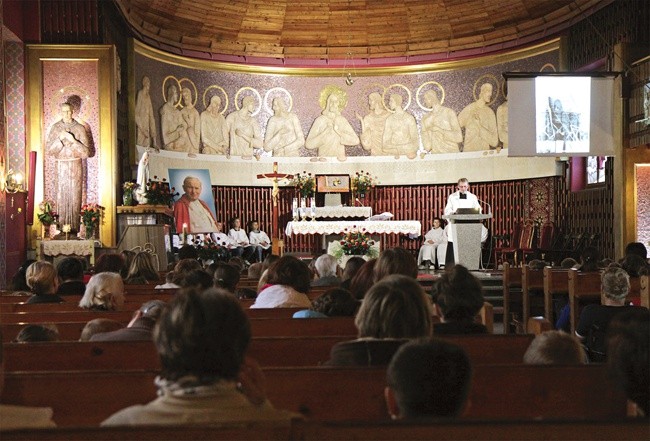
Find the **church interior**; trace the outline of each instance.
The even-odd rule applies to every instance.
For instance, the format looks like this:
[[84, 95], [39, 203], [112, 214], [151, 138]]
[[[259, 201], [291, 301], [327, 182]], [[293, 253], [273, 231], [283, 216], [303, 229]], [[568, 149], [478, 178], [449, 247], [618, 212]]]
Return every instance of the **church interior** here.
[[[645, 361], [632, 384], [642, 392], [627, 395], [610, 379], [613, 362], [595, 356], [583, 365], [525, 366], [523, 355], [545, 331], [562, 330], [583, 345], [590, 359], [592, 332], [581, 336], [584, 311], [593, 304], [612, 306], [605, 278], [623, 265], [627, 289], [620, 305], [650, 308], [650, 2], [643, 0], [265, 0], [0, 0], [0, 86], [4, 118], [0, 122], [0, 335], [0, 430], [2, 439], [292, 439], [556, 439], [647, 439], [648, 348], [645, 336]], [[150, 425], [139, 429], [119, 427], [122, 408], [151, 401], [181, 383], [159, 385], [175, 366], [165, 365], [163, 323], [172, 328], [171, 308], [180, 308], [189, 278], [177, 276], [185, 256], [205, 264], [211, 286], [226, 289], [221, 260], [242, 264], [231, 291], [239, 296], [250, 339], [247, 354], [257, 358], [267, 384], [254, 418], [214, 427], [210, 410], [186, 417], [197, 424]], [[472, 365], [468, 404], [451, 418], [398, 424], [390, 420], [408, 417], [391, 375], [397, 356], [388, 359], [366, 368], [328, 367], [339, 345], [348, 340], [414, 339], [443, 333], [445, 283], [451, 287], [464, 266], [483, 294], [470, 319], [490, 336], [443, 336], [466, 351]], [[366, 289], [359, 296], [347, 283], [357, 316], [288, 320], [300, 310], [315, 311], [326, 286], [311, 282], [307, 304], [264, 305], [260, 295], [284, 284], [276, 261], [265, 284], [249, 271], [273, 256], [292, 259], [323, 279], [328, 254], [339, 284], [352, 261], [371, 261]], [[380, 284], [384, 255], [393, 273], [413, 271], [434, 318], [427, 333], [379, 337], [363, 333], [361, 320], [372, 306], [367, 296]], [[28, 281], [35, 261], [59, 267], [72, 256], [84, 266], [81, 293], [32, 306], [35, 288], [17, 289], [16, 276]], [[91, 319], [109, 319], [129, 328], [144, 318], [150, 301], [163, 301], [161, 322], [147, 330], [149, 342], [76, 342]], [[119, 299], [106, 288], [113, 306], [83, 305], [100, 267], [120, 255]], [[26, 324], [54, 325], [59, 341], [33, 346], [13, 340]], [[45, 425], [20, 426], [21, 412], [3, 414], [5, 404], [53, 410], [54, 429]], [[132, 273], [123, 261], [145, 253], [156, 279]], [[626, 259], [634, 246], [644, 259], [637, 274], [629, 271]], [[279, 415], [259, 408], [269, 405], [291, 412], [290, 423], [278, 426]], [[237, 393], [255, 402], [247, 379], [237, 379]], [[292, 287], [301, 276], [289, 271]], [[199, 380], [195, 389], [215, 387]], [[196, 302], [214, 302], [197, 294]], [[584, 271], [590, 260], [600, 265]]]

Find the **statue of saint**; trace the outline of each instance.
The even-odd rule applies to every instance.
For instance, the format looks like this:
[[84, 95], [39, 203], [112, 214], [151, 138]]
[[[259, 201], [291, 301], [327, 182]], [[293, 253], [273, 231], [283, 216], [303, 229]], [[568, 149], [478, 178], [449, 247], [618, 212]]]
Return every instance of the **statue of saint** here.
[[492, 147], [496, 147], [498, 143], [498, 139], [496, 117], [494, 111], [487, 105], [491, 100], [493, 90], [493, 86], [489, 83], [485, 83], [481, 85], [478, 99], [465, 107], [459, 114], [458, 119], [460, 126], [465, 129], [465, 134], [463, 151], [475, 151], [488, 150]]
[[188, 153], [199, 153], [200, 143], [200, 117], [199, 113], [192, 102], [192, 95], [190, 89], [183, 87], [181, 93], [183, 103], [183, 107], [180, 112], [184, 123], [187, 128], [188, 148], [189, 146]]
[[421, 121], [422, 141], [424, 149], [433, 153], [450, 153], [459, 152], [459, 144], [462, 140], [462, 133], [456, 113], [451, 109], [442, 105], [435, 90], [429, 89], [424, 94], [424, 101], [426, 106], [431, 110], [423, 116]]
[[361, 124], [361, 132], [360, 139], [362, 147], [366, 150], [370, 152], [371, 156], [375, 156], [386, 155], [383, 149], [383, 136], [385, 128], [386, 120], [390, 114], [384, 107], [382, 103], [382, 96], [377, 92], [371, 92], [368, 97], [368, 104], [370, 112], [363, 118], [358, 112], [356, 116], [359, 120]]
[[263, 144], [261, 133], [258, 122], [252, 115], [255, 105], [253, 96], [247, 95], [242, 100], [241, 108], [229, 114], [226, 118], [226, 124], [228, 129], [230, 141], [230, 155], [235, 155], [240, 156], [245, 159], [252, 159], [255, 149], [262, 148]]
[[285, 103], [281, 98], [277, 97], [272, 100], [272, 107], [274, 114], [268, 121], [265, 135], [264, 146], [265, 151], [272, 151], [274, 156], [300, 156], [300, 148], [304, 146], [305, 142], [305, 137], [298, 118], [296, 114], [287, 110]]
[[316, 118], [308, 134], [305, 145], [307, 149], [316, 150], [319, 157], [335, 157], [341, 161], [345, 161], [347, 158], [345, 150], [345, 146], [352, 146], [360, 144], [359, 138], [345, 117], [341, 115], [341, 111], [344, 106], [342, 101], [345, 101], [345, 92], [340, 89], [335, 89], [327, 96], [324, 108], [320, 116]]
[[410, 159], [415, 158], [419, 147], [419, 140], [417, 126], [414, 116], [407, 112], [402, 107], [403, 97], [398, 94], [391, 94], [389, 100], [389, 109], [394, 112], [387, 118], [383, 138], [383, 149], [388, 154], [393, 155], [397, 158], [401, 155], [405, 155]]
[[86, 183], [84, 179], [84, 160], [94, 155], [94, 151], [90, 146], [90, 142], [86, 128], [73, 118], [73, 108], [71, 104], [65, 102], [61, 107], [61, 119], [51, 126], [46, 140], [45, 153], [53, 157], [56, 162], [56, 181], [55, 185], [56, 193], [55, 199], [59, 212], [59, 219], [61, 224], [70, 224], [72, 230], [78, 230], [80, 222], [80, 210], [83, 202], [82, 197], [84, 187]]
[[160, 109], [163, 146], [164, 149], [172, 151], [189, 152], [191, 147], [187, 131], [187, 126], [180, 111], [176, 107], [178, 100], [178, 91], [176, 86], [172, 84], [167, 88], [167, 99], [165, 103]]
[[142, 80], [142, 88], [138, 91], [136, 99], [135, 115], [136, 129], [136, 145], [158, 149], [156, 124], [150, 94], [150, 77], [144, 76]]
[[221, 103], [221, 99], [218, 95], [213, 95], [207, 108], [200, 116], [201, 134], [203, 145], [202, 153], [207, 154], [213, 154], [226, 155], [228, 151], [229, 136], [225, 117], [220, 113]]

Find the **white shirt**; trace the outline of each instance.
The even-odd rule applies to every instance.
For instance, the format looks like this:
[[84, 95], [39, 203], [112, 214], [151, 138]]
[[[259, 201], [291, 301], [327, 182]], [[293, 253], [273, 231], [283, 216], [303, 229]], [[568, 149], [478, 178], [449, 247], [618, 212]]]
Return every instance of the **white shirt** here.
[[[271, 242], [268, 236], [265, 232], [261, 231], [251, 231], [249, 234], [249, 240], [251, 245], [260, 245], [263, 249], [267, 249], [271, 247]], [[267, 244], [266, 246], [262, 245], [261, 242], [266, 242]]]
[[481, 207], [476, 196], [468, 191], [465, 192], [467, 198], [463, 200], [460, 197], [461, 191], [457, 191], [449, 195], [444, 211], [444, 215], [449, 215], [455, 213], [458, 208], [465, 207], [469, 208], [478, 209], [481, 213]]
[[228, 235], [238, 246], [246, 246], [250, 245], [248, 237], [243, 229], [239, 228], [241, 229], [230, 229]]
[[218, 233], [213, 233], [213, 239], [217, 244], [225, 246], [230, 249], [238, 247], [234, 240], [227, 235], [221, 232], [216, 232]]
[[298, 292], [290, 286], [282, 285], [272, 285], [260, 292], [257, 297], [254, 304], [250, 306], [250, 309], [265, 308], [286, 308], [290, 307], [311, 308], [311, 302], [306, 294]]

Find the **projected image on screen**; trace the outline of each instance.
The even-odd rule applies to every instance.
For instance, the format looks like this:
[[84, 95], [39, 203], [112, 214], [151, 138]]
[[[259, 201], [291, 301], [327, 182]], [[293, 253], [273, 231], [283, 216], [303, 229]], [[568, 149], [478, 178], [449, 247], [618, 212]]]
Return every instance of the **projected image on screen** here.
[[567, 154], [585, 152], [589, 152], [590, 128], [590, 109], [591, 77], [536, 77], [535, 82], [536, 150], [537, 154]]

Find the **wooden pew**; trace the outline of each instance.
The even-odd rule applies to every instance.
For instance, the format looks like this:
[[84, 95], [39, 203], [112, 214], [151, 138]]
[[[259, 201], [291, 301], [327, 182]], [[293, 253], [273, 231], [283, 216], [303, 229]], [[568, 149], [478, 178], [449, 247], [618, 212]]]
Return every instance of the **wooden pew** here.
[[530, 316], [530, 311], [531, 297], [532, 293], [541, 292], [543, 291], [543, 271], [529, 268], [527, 265], [522, 265], [522, 320], [524, 324], [527, 323]]
[[27, 301], [31, 295], [21, 295], [7, 294], [3, 294], [5, 295], [0, 295], [0, 306], [1, 304], [10, 303], [18, 303]]
[[410, 422], [404, 421], [344, 422], [335, 421], [325, 422], [317, 422], [307, 421], [293, 425], [301, 432], [295, 439], [308, 441], [313, 440], [401, 440], [480, 440], [489, 441], [512, 440], [544, 441], [557, 440], [620, 440], [639, 441], [648, 439], [648, 422], [638, 418], [636, 419], [619, 419], [615, 421], [498, 421], [469, 421], [465, 419], [458, 421], [443, 420]]
[[4, 313], [0, 313], [0, 323], [6, 324], [17, 323], [33, 324], [46, 323], [73, 322], [87, 322], [96, 318], [107, 318], [123, 322], [129, 322], [133, 315], [133, 311], [95, 311], [78, 308], [74, 311], [55, 311], [51, 312], [47, 311]]
[[601, 296], [601, 276], [600, 272], [580, 272], [572, 268], [568, 273], [569, 300], [571, 331], [571, 335], [575, 334], [575, 332], [579, 318], [580, 308], [580, 303], [585, 301], [598, 302]]
[[544, 317], [553, 324], [554, 324], [557, 319], [554, 315], [553, 310], [553, 296], [563, 294], [568, 295], [568, 269], [564, 269], [547, 266], [543, 269], [544, 287]]
[[[551, 418], [573, 419], [590, 418], [606, 420], [625, 417], [626, 413], [626, 400], [623, 394], [610, 383], [604, 365], [561, 366], [487, 365], [475, 369], [470, 394], [471, 406], [467, 413], [467, 418], [508, 419], [528, 419]], [[96, 425], [116, 411], [130, 405], [148, 402], [156, 397], [153, 381], [156, 373], [152, 371], [94, 372], [84, 371], [57, 371], [53, 372], [7, 372], [2, 401], [8, 404], [53, 407], [55, 420], [59, 426]], [[388, 418], [383, 393], [385, 381], [385, 368], [264, 368], [267, 384], [267, 396], [276, 407], [301, 413], [312, 420], [384, 420]]]
[[[7, 313], [24, 312], [28, 313], [33, 312], [69, 312], [82, 310], [78, 305], [78, 300], [73, 302], [66, 299], [66, 301], [62, 303], [42, 303], [32, 304], [24, 303], [2, 304], [0, 307], [0, 314]], [[142, 302], [135, 302], [129, 301], [125, 300], [122, 310], [130, 311], [134, 311], [138, 309], [142, 306]]]
[[503, 326], [505, 335], [510, 333], [511, 307], [511, 302], [515, 299], [521, 299], [522, 293], [521, 289], [522, 285], [521, 279], [521, 267], [517, 267], [511, 266], [507, 261], [503, 265]]
[[[24, 371], [61, 371], [78, 369], [99, 371], [104, 370], [156, 370], [160, 368], [157, 352], [152, 342], [140, 341], [130, 342], [65, 342], [18, 344], [6, 344], [4, 348], [5, 372]], [[248, 355], [254, 358], [263, 366], [316, 366], [328, 360], [331, 348], [338, 342], [354, 339], [354, 336], [319, 336], [317, 337], [267, 337], [253, 338], [249, 347]], [[443, 336], [441, 338], [459, 345], [466, 350], [470, 359], [474, 365], [496, 364], [522, 364], [523, 356], [533, 338], [532, 334], [525, 335], [477, 335]]]
[[240, 424], [195, 425], [116, 427], [83, 427], [21, 430], [2, 433], [3, 441], [31, 441], [36, 439], [42, 441], [110, 441], [126, 439], [144, 441], [211, 440], [263, 440], [292, 441], [343, 440], [373, 441], [382, 439], [401, 440], [440, 440], [459, 441], [463, 440], [508, 441], [557, 441], [561, 440], [590, 441], [596, 439], [636, 441], [646, 441], [648, 437], [647, 420], [637, 418], [608, 421], [585, 420], [543, 421], [504, 421], [445, 420], [425, 421], [370, 421], [366, 422], [344, 421], [305, 421], [297, 419], [291, 422], [290, 426], [280, 426], [263, 422]]
[[[85, 321], [79, 321], [75, 322], [63, 322], [55, 323], [59, 333], [59, 337], [61, 341], [75, 341], [79, 340], [81, 333], [87, 322]], [[0, 323], [0, 327], [2, 330], [2, 338], [3, 342], [11, 342], [17, 336], [21, 329], [25, 327], [26, 323], [13, 323], [9, 324], [5, 323]], [[125, 327], [130, 320], [121, 322]]]

